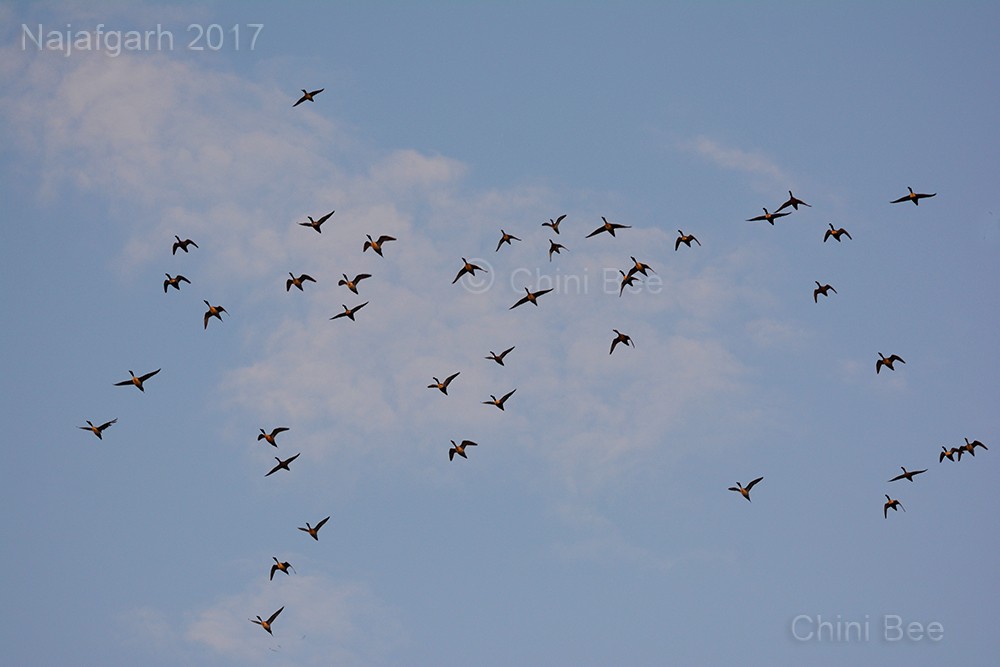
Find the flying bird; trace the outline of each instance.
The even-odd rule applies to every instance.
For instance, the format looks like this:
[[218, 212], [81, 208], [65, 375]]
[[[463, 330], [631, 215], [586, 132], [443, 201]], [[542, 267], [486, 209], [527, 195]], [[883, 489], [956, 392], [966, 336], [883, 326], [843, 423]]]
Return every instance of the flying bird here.
[[180, 282], [185, 282], [190, 284], [190, 281], [182, 275], [179, 274], [173, 278], [169, 273], [165, 273], [166, 278], [163, 283], [163, 287], [164, 293], [167, 293], [168, 287], [172, 287], [180, 291]]
[[150, 378], [159, 373], [161, 369], [156, 370], [141, 376], [136, 377], [130, 369], [129, 371], [131, 378], [120, 382], [114, 383], [115, 386], [123, 386], [132, 385], [136, 386], [139, 390], [144, 392], [144, 388], [143, 383]]
[[488, 271], [477, 265], [471, 263], [463, 257], [462, 259], [463, 263], [463, 267], [458, 272], [452, 282], [454, 284], [464, 275], [467, 273], [475, 277], [475, 270], [483, 271], [484, 273], [488, 273]]
[[547, 226], [551, 228], [556, 234], [559, 234], [559, 225], [566, 216], [565, 213], [554, 220], [550, 219], [550, 221], [546, 223], [542, 223], [542, 226]]
[[885, 495], [887, 501], [884, 505], [884, 518], [887, 518], [888, 509], [892, 508], [894, 511], [898, 511], [898, 509], [902, 509], [905, 513], [905, 508], [903, 507], [898, 499], [891, 499], [889, 495]]
[[289, 273], [290, 279], [286, 280], [286, 292], [288, 292], [293, 285], [303, 292], [303, 282], [306, 281], [316, 282], [315, 279], [307, 274], [302, 274], [296, 278], [290, 271]]
[[99, 439], [103, 439], [102, 434], [104, 430], [105, 430], [117, 422], [117, 418], [116, 418], [97, 426], [96, 426], [89, 420], [86, 419], [88, 426], [80, 426], [77, 428], [90, 431]]
[[739, 481], [736, 487], [729, 487], [728, 490], [741, 493], [741, 495], [749, 501], [751, 500], [749, 493], [753, 486], [762, 481], [763, 477], [760, 477], [755, 479], [748, 483], [746, 487], [743, 487]]
[[513, 309], [525, 303], [530, 302], [537, 306], [537, 299], [538, 297], [554, 290], [552, 288], [546, 289], [535, 292], [531, 292], [525, 287], [526, 295], [520, 299], [512, 306], [508, 309]]
[[909, 194], [892, 201], [889, 203], [899, 203], [907, 201], [912, 201], [915, 205], [919, 205], [919, 200], [936, 196], [937, 193], [928, 194], [920, 193], [914, 193], [911, 187], [908, 186]]
[[789, 213], [769, 213], [767, 209], [763, 207], [764, 215], [751, 218], [746, 221], [764, 221], [769, 222], [773, 227], [775, 219], [789, 215]]
[[382, 246], [384, 243], [397, 240], [396, 238], [386, 235], [379, 236], [378, 240], [373, 240], [371, 236], [366, 234], [368, 240], [364, 243], [363, 252], [368, 250], [369, 248], [373, 249], [376, 254], [383, 257], [382, 250]]
[[488, 360], [493, 360], [503, 367], [504, 363], [504, 357], [516, 347], [512, 346], [501, 353], [497, 355], [490, 349], [490, 356], [484, 358]]
[[346, 274], [342, 274], [343, 278], [342, 280], [338, 281], [338, 286], [347, 286], [349, 290], [358, 295], [357, 283], [364, 279], [372, 277], [370, 274], [362, 273], [355, 276], [353, 280], [349, 279]]
[[622, 277], [620, 284], [620, 292], [619, 296], [621, 297], [626, 286], [632, 286], [638, 279], [631, 271], [627, 274], [623, 271], [619, 269], [619, 272]]
[[190, 239], [181, 240], [179, 236], [175, 235], [176, 240], [172, 247], [172, 255], [175, 255], [178, 248], [182, 249], [186, 254], [188, 251], [188, 246], [193, 246], [196, 248], [200, 247], [194, 242]]
[[612, 329], [617, 335], [613, 340], [610, 348], [609, 355], [613, 352], [616, 346], [620, 343], [624, 344], [626, 346], [630, 345], [634, 348], [635, 347], [630, 336], [622, 333], [616, 329]]
[[639, 261], [634, 256], [630, 256], [634, 264], [628, 271], [629, 276], [633, 275], [636, 273], [640, 273], [644, 276], [648, 276], [648, 271], [655, 273], [651, 266]]
[[269, 472], [265, 474], [265, 477], [269, 476], [274, 473], [281, 469], [286, 470], [290, 472], [289, 464], [299, 457], [300, 453], [282, 461], [279, 457], [274, 457], [278, 462]]
[[812, 207], [803, 201], [798, 199], [793, 195], [791, 191], [787, 191], [789, 192], [789, 199], [780, 206], [775, 212], [776, 213], [790, 206], [797, 211], [800, 204], [807, 207]]
[[502, 228], [501, 231], [502, 236], [496, 248], [496, 252], [498, 252], [501, 246], [505, 243], [512, 246], [511, 241], [514, 240], [521, 241], [521, 239], [511, 234], [506, 233]]
[[988, 451], [989, 448], [979, 440], [974, 440], [970, 443], [968, 437], [964, 438], [968, 452], [972, 453], [975, 447], [979, 447], [983, 449]]
[[675, 242], [675, 251], [677, 251], [681, 243], [684, 243], [687, 247], [691, 247], [691, 243], [692, 241], [696, 242], [701, 247], [700, 241], [693, 235], [689, 235], [685, 234], [682, 230], [678, 230], [679, 235]]
[[354, 316], [356, 312], [368, 304], [370, 302], [365, 302], [353, 308], [348, 308], [343, 303], [344, 312], [338, 314], [330, 318], [332, 320], [337, 319], [344, 316], [348, 317], [352, 321], [356, 321]]
[[284, 607], [282, 607], [275, 612], [265, 621], [258, 615], [255, 620], [253, 619], [248, 619], [252, 622], [259, 625], [270, 634], [272, 634], [271, 625], [280, 613], [283, 611]]
[[500, 410], [504, 410], [504, 404], [509, 397], [516, 391], [516, 388], [503, 396], [498, 400], [494, 395], [490, 395], [491, 400], [482, 402], [483, 404], [494, 405], [500, 409]]
[[301, 98], [297, 99], [299, 100], [293, 104], [293, 108], [306, 101], [314, 102], [314, 96], [317, 95], [325, 90], [325, 89], [320, 89], [309, 92], [306, 91], [306, 89], [301, 89], [303, 94]]
[[828, 292], [831, 291], [837, 294], [837, 290], [829, 284], [821, 285], [818, 281], [814, 281], [817, 286], [814, 290], [814, 302], [818, 303], [818, 295], [822, 294], [826, 297], [828, 297]]
[[308, 222], [299, 222], [298, 225], [313, 228], [317, 233], [322, 233], [321, 226], [324, 223], [336, 212], [331, 210], [331, 212], [321, 217], [317, 220], [307, 215]]
[[901, 467], [903, 473], [896, 476], [887, 481], [889, 482], [896, 481], [902, 479], [906, 479], [911, 482], [913, 481], [913, 476], [926, 472], [926, 469], [920, 470], [911, 471], [907, 471], [905, 467]]
[[465, 451], [466, 447], [471, 446], [477, 446], [477, 443], [467, 440], [462, 440], [460, 444], [456, 444], [454, 440], [450, 440], [452, 446], [449, 450], [449, 460], [452, 461], [456, 453], [463, 458], [467, 458]]
[[942, 462], [946, 457], [951, 461], [955, 461], [954, 455], [960, 451], [956, 448], [947, 448], [942, 445], [942, 451], [939, 455], [939, 463]]
[[444, 394], [447, 395], [447, 389], [452, 380], [461, 373], [457, 372], [447, 377], [442, 383], [437, 377], [433, 377], [434, 383], [427, 386], [427, 388], [438, 389]]
[[299, 530], [306, 532], [315, 540], [318, 541], [318, 532], [323, 526], [330, 518], [329, 516], [319, 522], [314, 528], [307, 522], [305, 527], [298, 527]]
[[270, 576], [269, 580], [273, 580], [273, 576], [276, 571], [281, 571], [287, 575], [289, 574], [289, 569], [294, 570], [294, 569], [289, 562], [283, 562], [279, 561], [276, 557], [272, 557], [275, 562], [275, 564], [271, 566], [270, 572]]
[[614, 237], [616, 229], [630, 228], [632, 226], [609, 222], [604, 216], [601, 216], [603, 223], [602, 225], [586, 236], [587, 239], [605, 231]]
[[269, 434], [263, 428], [259, 429], [260, 433], [257, 437], [257, 441], [263, 440], [275, 447], [278, 447], [275, 439], [278, 434], [290, 430], [288, 427], [278, 427], [273, 429]]
[[890, 355], [887, 359], [882, 353], [878, 353], [880, 358], [876, 362], [876, 372], [879, 373], [882, 366], [886, 366], [890, 370], [894, 370], [894, 363], [898, 361], [903, 364], [907, 363], [902, 358], [895, 354]]
[[204, 316], [204, 329], [206, 329], [210, 318], [215, 317], [222, 321], [221, 313], [229, 313], [221, 306], [212, 306], [207, 300], [203, 300], [208, 308]]
[[828, 238], [832, 237], [840, 243], [840, 236], [844, 234], [848, 238], [853, 240], [850, 234], [843, 228], [835, 229], [832, 223], [828, 223], [830, 228], [825, 232], [823, 241], [826, 242]]
[[561, 254], [561, 250], [569, 250], [564, 245], [557, 243], [553, 240], [550, 239], [550, 246], [548, 250], [548, 258], [551, 263], [553, 254]]

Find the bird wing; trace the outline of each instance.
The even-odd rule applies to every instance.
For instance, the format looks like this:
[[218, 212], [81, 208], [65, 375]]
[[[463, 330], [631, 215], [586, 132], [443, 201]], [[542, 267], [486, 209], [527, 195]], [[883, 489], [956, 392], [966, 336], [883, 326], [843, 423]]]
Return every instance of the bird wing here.
[[680, 236], [675, 241], [675, 251], [677, 251], [682, 241]]
[[609, 355], [613, 352], [616, 346], [620, 341], [620, 340], [621, 339], [616, 337], [612, 342], [610, 348]]
[[366, 306], [369, 302], [365, 302], [357, 306], [352, 309], [352, 312], [356, 312]]
[[449, 460], [452, 461], [457, 450], [454, 448], [450, 448], [449, 451]]
[[140, 382], [143, 382], [159, 373], [161, 369], [156, 369], [158, 370], [153, 371], [141, 376], [138, 378]]
[[[503, 351], [499, 356], [501, 359], [507, 354], [515, 348], [514, 346], [511, 347]], [[982, 442], [978, 444], [982, 445]]]
[[762, 221], [767, 220], [767, 216], [761, 215], [745, 220], [748, 221]]
[[383, 235], [378, 238], [378, 244], [382, 244], [389, 241], [396, 241], [397, 239], [393, 237], [387, 235]]
[[270, 435], [273, 437], [279, 434], [280, 433], [290, 430], [288, 427], [277, 427], [272, 431]]
[[319, 522], [315, 527], [314, 530], [318, 531], [324, 525], [325, 525], [330, 518], [330, 516], [329, 516]]
[[270, 573], [270, 579], [268, 580], [273, 580], [273, 576], [275, 572], [275, 571], [279, 569], [277, 565], [277, 564], [271, 566]]
[[746, 484], [748, 485], [744, 488], [748, 491], [755, 485], [759, 482], [763, 480], [763, 477], [759, 477]]
[[464, 440], [460, 443], [462, 447], [473, 446], [478, 446], [477, 443], [468, 440]]
[[602, 226], [598, 228], [586, 236], [586, 238], [589, 238], [595, 236], [595, 235], [605, 231], [608, 231], [608, 229], [602, 225]]
[[516, 387], [514, 390], [512, 390], [503, 396], [501, 398], [499, 402], [501, 404], [502, 404], [516, 391]]
[[907, 473], [903, 473], [894, 477], [887, 481], [891, 482], [899, 480], [904, 478], [907, 477]]
[[274, 466], [269, 472], [265, 474], [265, 477], [269, 476], [277, 471], [283, 467], [282, 464], [279, 458], [279, 462], [278, 465]]
[[548, 289], [540, 290], [540, 291], [533, 293], [536, 298], [547, 293], [551, 292], [555, 288], [550, 288]]
[[271, 615], [268, 619], [268, 624], [272, 623], [283, 610], [284, 606]]
[[329, 319], [333, 320], [337, 319], [341, 317], [347, 316], [348, 312], [341, 312]]
[[318, 219], [315, 224], [316, 224], [316, 226], [320, 225], [330, 218], [335, 212], [335, 210], [334, 210]]
[[513, 309], [529, 301], [529, 297], [525, 296], [520, 299], [512, 306], [508, 309]]
[[113, 424], [117, 422], [117, 418], [115, 418], [97, 427], [99, 431], [103, 431], [109, 427]]
[[443, 384], [446, 386], [456, 377], [461, 373], [457, 372], [445, 378]]
[[910, 195], [907, 195], [891, 201], [890, 203], [899, 203], [907, 201], [911, 199]]

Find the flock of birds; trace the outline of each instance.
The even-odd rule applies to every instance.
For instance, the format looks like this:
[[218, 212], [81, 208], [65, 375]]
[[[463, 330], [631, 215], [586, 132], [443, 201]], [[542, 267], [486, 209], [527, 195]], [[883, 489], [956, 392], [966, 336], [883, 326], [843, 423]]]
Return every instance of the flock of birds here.
[[[772, 225], [779, 219], [810, 205], [789, 192], [787, 200], [772, 212], [763, 207], [763, 214], [747, 219], [748, 222], [766, 222]], [[651, 266], [631, 256], [632, 265], [626, 270], [618, 269], [621, 277], [619, 295], [654, 270]], [[976, 448], [989, 449], [983, 442], [966, 438], [964, 446], [942, 447], [938, 460], [960, 461], [964, 453], [974, 457]], [[375, 238], [367, 234], [361, 252], [372, 251], [382, 258], [385, 244], [398, 240], [391, 236], [381, 235]], [[114, 383], [115, 386], [133, 386], [141, 392], [145, 392], [145, 383], [158, 374], [161, 368], [137, 376], [129, 369], [130, 378]], [[508, 308], [512, 310], [529, 303], [538, 308], [540, 297], [551, 292], [553, 288], [534, 290], [524, 287], [525, 294]], [[601, 215], [602, 224], [583, 238], [593, 238], [603, 233], [616, 238], [616, 231], [630, 229], [630, 225], [611, 222]], [[368, 273], [360, 273], [351, 278], [344, 274], [337, 284], [358, 296], [360, 283], [373, 277]], [[467, 448], [478, 446], [476, 442], [464, 439], [457, 442], [451, 439], [448, 451], [449, 461], [457, 456], [467, 459]], [[456, 284], [464, 277], [488, 271], [463, 257], [461, 266], [451, 282]], [[257, 440], [278, 449], [277, 436], [291, 429], [283, 426], [267, 431], [261, 427]], [[461, 372], [454, 372], [440, 379], [434, 375], [427, 389], [436, 389], [447, 396], [449, 387]], [[891, 354], [887, 357], [880, 352], [874, 366], [877, 375], [883, 367], [894, 372], [896, 362], [906, 363], [898, 354]], [[294, 287], [303, 292], [305, 283], [318, 281], [308, 274], [294, 275], [291, 271], [285, 283], [286, 293]], [[203, 329], [207, 329], [210, 319], [215, 318], [222, 322], [222, 313], [228, 314], [225, 308], [203, 300], [207, 308], [203, 316]], [[308, 221], [296, 223], [321, 234], [323, 225], [336, 213], [331, 211], [317, 218], [306, 216]], [[613, 328], [614, 337], [611, 341], [609, 354], [613, 354], [618, 346], [635, 348], [631, 336]], [[286, 607], [282, 606], [265, 619], [259, 615], [250, 620], [271, 635], [273, 624]], [[183, 283], [190, 285], [192, 281], [180, 274], [167, 274], [162, 286], [165, 294], [171, 287], [179, 291]], [[88, 430], [101, 440], [104, 432], [119, 420], [115, 418], [97, 425], [89, 420], [79, 429]], [[291, 471], [290, 464], [300, 457], [300, 452], [287, 458], [273, 457], [277, 463], [263, 476], [268, 477], [282, 470]], [[278, 572], [288, 574], [295, 571], [291, 564], [272, 555], [268, 580]], [[749, 502], [751, 490], [765, 478], [758, 476], [744, 486], [740, 481], [728, 490], [738, 493]], [[830, 224], [823, 237], [824, 244], [831, 238], [840, 243], [843, 237], [854, 240], [847, 230]], [[689, 248], [702, 243], [693, 235], [680, 230], [673, 246], [676, 253], [682, 244]], [[329, 319], [347, 318], [354, 322], [357, 313], [370, 302], [365, 301], [352, 307], [342, 304], [343, 310]], [[909, 187], [909, 194], [889, 202], [893, 204], [908, 202], [919, 205], [920, 200], [933, 197], [937, 194], [916, 193]], [[314, 526], [309, 523], [297, 528], [318, 542], [320, 529], [332, 518], [328, 515]], [[200, 248], [193, 240], [175, 236], [171, 254], [176, 256], [178, 249], [187, 254], [190, 247]], [[483, 404], [492, 405], [503, 411], [506, 403], [516, 392], [515, 388], [499, 397], [492, 395]], [[901, 467], [903, 472], [887, 481], [892, 482], [904, 479], [913, 482], [915, 476], [926, 473], [928, 469], [912, 470]], [[815, 281], [814, 302], [818, 303], [818, 297], [838, 292], [833, 286]], [[510, 346], [498, 354], [491, 350], [485, 358], [503, 366], [505, 359], [516, 347]], [[561, 235], [560, 226], [566, 218], [565, 214], [543, 223], [554, 235]], [[323, 92], [323, 88], [311, 91], [302, 90], [302, 95], [292, 106], [315, 101], [315, 96]], [[550, 237], [548, 253], [549, 261], [568, 248]], [[495, 252], [521, 238], [502, 230]], [[887, 495], [882, 511], [887, 519], [889, 509], [904, 509], [900, 501]]]

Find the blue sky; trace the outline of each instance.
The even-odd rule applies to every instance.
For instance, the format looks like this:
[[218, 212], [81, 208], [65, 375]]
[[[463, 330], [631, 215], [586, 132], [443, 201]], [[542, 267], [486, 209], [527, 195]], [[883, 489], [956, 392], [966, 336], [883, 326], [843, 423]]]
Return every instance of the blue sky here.
[[[4, 335], [3, 575], [5, 661], [36, 665], [445, 665], [880, 664], [991, 664], [996, 652], [996, 522], [1000, 211], [997, 206], [998, 7], [985, 3], [613, 3], [320, 3], [108, 4], [53, 2], [0, 5]], [[48, 31], [171, 30], [173, 49], [39, 51], [23, 34]], [[781, 205], [790, 190], [811, 205], [768, 225], [744, 220]], [[657, 273], [618, 297], [618, 275], [632, 256]], [[936, 455], [967, 437], [992, 448], [952, 464]], [[823, 620], [856, 624], [850, 641], [812, 635]], [[213, 24], [223, 28], [220, 49], [192, 50], [189, 41]], [[943, 628], [940, 639], [896, 637], [896, 624]], [[381, 258], [361, 250], [366, 234], [395, 236]], [[526, 288], [554, 287], [539, 303], [508, 310]], [[285, 606], [271, 637], [247, 621]], [[466, 459], [448, 460], [449, 439], [479, 442]], [[889, 203], [908, 188], [938, 195], [918, 205]], [[113, 383], [161, 367], [142, 392]], [[464, 256], [489, 272], [452, 284]], [[894, 372], [873, 372], [879, 351], [906, 359]], [[726, 489], [761, 475], [750, 504]], [[312, 274], [317, 283], [286, 293], [288, 272]], [[291, 562], [297, 572], [267, 580], [272, 556]], [[321, 235], [295, 224], [334, 210]], [[336, 282], [359, 273], [372, 273], [355, 296]], [[295, 529], [331, 515], [317, 542]], [[632, 228], [587, 238], [604, 217]], [[616, 328], [632, 336], [635, 346], [607, 353]], [[203, 329], [204, 299], [229, 311]], [[902, 467], [929, 470], [914, 481], [885, 482]], [[185, 275], [192, 283], [163, 294], [164, 273]], [[277, 426], [289, 427], [273, 449], [255, 436]], [[77, 426], [119, 419], [99, 440]], [[853, 240], [822, 242], [828, 224], [848, 229]], [[460, 370], [446, 397], [425, 385]], [[298, 454], [290, 469], [264, 478], [275, 458]], [[517, 388], [503, 412], [480, 402]], [[367, 300], [355, 323], [329, 317]], [[302, 89], [326, 88], [314, 101], [292, 108]], [[678, 228], [703, 245], [673, 250]], [[880, 517], [885, 493], [907, 510]], [[200, 247], [171, 255], [175, 233]], [[495, 252], [501, 228], [523, 239]], [[503, 368], [483, 358], [514, 345]], [[816, 279], [838, 291], [813, 303]], [[558, 237], [540, 224], [565, 213]], [[548, 262], [550, 238], [569, 249]], [[250, 49], [250, 23], [264, 26]]]

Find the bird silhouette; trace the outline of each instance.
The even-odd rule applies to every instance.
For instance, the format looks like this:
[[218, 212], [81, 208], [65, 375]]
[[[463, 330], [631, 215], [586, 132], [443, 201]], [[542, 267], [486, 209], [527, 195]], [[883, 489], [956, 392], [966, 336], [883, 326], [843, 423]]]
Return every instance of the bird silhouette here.
[[947, 448], [942, 445], [942, 451], [939, 455], [939, 463], [942, 462], [946, 458], [954, 462], [955, 460], [954, 455], [958, 453], [958, 449], [954, 448]]
[[818, 296], [821, 294], [828, 298], [828, 292], [831, 291], [837, 294], [837, 290], [829, 284], [821, 285], [818, 281], [814, 281], [817, 286], [814, 290], [814, 302], [818, 302]]
[[450, 440], [452, 446], [449, 450], [449, 461], [453, 460], [455, 454], [467, 459], [467, 456], [465, 452], [466, 447], [471, 446], [477, 446], [477, 443], [467, 440], [463, 440], [457, 445], [454, 440]]
[[278, 427], [273, 429], [269, 434], [263, 428], [259, 429], [260, 433], [257, 437], [257, 442], [263, 440], [275, 447], [278, 447], [275, 439], [278, 434], [290, 430], [288, 427]]
[[461, 373], [457, 372], [447, 377], [442, 383], [437, 377], [433, 377], [434, 383], [427, 386], [427, 388], [438, 389], [444, 394], [447, 395], [447, 389], [452, 380]]
[[369, 248], [373, 249], [376, 254], [383, 257], [382, 250], [382, 246], [384, 243], [397, 240], [396, 238], [386, 235], [379, 236], [378, 240], [373, 240], [371, 236], [366, 234], [367, 240], [363, 246], [363, 252], [368, 250]]
[[86, 419], [88, 426], [79, 426], [78, 428], [92, 432], [98, 439], [103, 439], [102, 434], [104, 430], [105, 430], [117, 422], [117, 418], [116, 418], [97, 426], [96, 426], [89, 420]]
[[889, 495], [885, 495], [887, 501], [884, 505], [884, 518], [887, 518], [887, 511], [891, 508], [895, 511], [902, 509], [905, 513], [905, 508], [903, 507], [898, 499], [891, 499]]
[[136, 386], [139, 390], [144, 392], [144, 382], [159, 373], [161, 369], [157, 369], [144, 375], [136, 377], [134, 373], [130, 370], [129, 371], [131, 378], [120, 382], [114, 383], [115, 386], [123, 386], [132, 385]]
[[352, 308], [348, 308], [343, 303], [344, 312], [338, 314], [330, 318], [332, 321], [341, 317], [348, 317], [351, 321], [355, 321], [355, 313], [359, 310], [365, 306], [370, 302], [365, 302]]
[[270, 569], [270, 575], [269, 580], [273, 580], [274, 573], [277, 571], [281, 571], [287, 575], [289, 574], [289, 569], [294, 570], [294, 569], [289, 562], [283, 562], [279, 561], [276, 557], [272, 557], [275, 562]]
[[301, 453], [299, 453], [287, 459], [283, 460], [277, 457], [274, 457], [277, 462], [278, 462], [269, 472], [265, 474], [265, 477], [269, 476], [277, 471], [282, 469], [286, 470], [290, 472], [289, 464], [299, 457]]
[[495, 252], [498, 252], [501, 246], [505, 243], [509, 245], [512, 245], [511, 241], [514, 240], [521, 241], [521, 239], [511, 234], [506, 233], [503, 229], [500, 229], [502, 235], [497, 245]]
[[208, 309], [204, 315], [204, 329], [207, 329], [210, 318], [214, 317], [222, 321], [221, 313], [229, 313], [221, 306], [212, 306], [207, 300], [203, 300]]
[[751, 500], [749, 493], [753, 486], [762, 481], [763, 477], [758, 477], [747, 484], [744, 488], [739, 481], [736, 487], [729, 487], [728, 490], [741, 493], [741, 495], [749, 501]]
[[538, 297], [552, 291], [552, 288], [548, 289], [540, 290], [536, 292], [531, 292], [526, 288], [524, 288], [526, 292], [526, 296], [524, 296], [508, 309], [510, 310], [529, 302], [537, 306], [538, 305], [537, 300]]
[[906, 479], [912, 483], [914, 476], [926, 472], [926, 469], [921, 470], [909, 471], [904, 467], [900, 467], [904, 472], [888, 480], [889, 482], [896, 481], [902, 479]]
[[318, 219], [314, 219], [310, 216], [307, 216], [308, 222], [299, 222], [298, 225], [313, 228], [317, 233], [322, 233], [321, 227], [336, 211], [332, 211]]
[[463, 257], [462, 259], [463, 263], [463, 267], [458, 272], [452, 282], [454, 284], [464, 275], [467, 273], [475, 277], [475, 271], [483, 271], [484, 273], [488, 273], [488, 271], [477, 265], [471, 263]]
[[355, 276], [353, 280], [348, 279], [347, 274], [342, 274], [343, 278], [342, 280], [338, 281], [338, 286], [347, 286], [353, 293], [358, 294], [357, 284], [364, 279], [371, 278], [371, 274], [363, 273]]
[[850, 234], [843, 228], [835, 229], [832, 223], [828, 223], [830, 228], [825, 232], [823, 241], [826, 242], [828, 238], [833, 237], [836, 241], [840, 242], [840, 236], [844, 234], [848, 238], [853, 240]]
[[498, 355], [491, 350], [489, 356], [484, 358], [488, 360], [493, 360], [503, 367], [504, 363], [504, 357], [511, 351], [516, 348], [513, 346], [503, 351], [503, 352]]
[[769, 222], [773, 227], [775, 219], [789, 215], [789, 213], [769, 213], [767, 209], [763, 207], [764, 215], [754, 217], [746, 220], [749, 221], [764, 221]]
[[876, 372], [879, 373], [882, 366], [886, 366], [890, 370], [894, 370], [894, 363], [898, 361], [903, 364], [907, 363], [902, 358], [895, 354], [890, 355], [887, 359], [882, 353], [878, 353], [880, 358], [876, 362]]
[[490, 395], [491, 400], [481, 402], [484, 404], [490, 405], [494, 405], [500, 409], [500, 410], [504, 410], [504, 404], [508, 398], [510, 398], [516, 390], [516, 387], [515, 389], [502, 396], [499, 400], [494, 395]]
[[624, 229], [631, 228], [631, 226], [627, 225], [609, 222], [604, 216], [601, 216], [603, 223], [602, 225], [586, 236], [587, 239], [601, 233], [608, 233], [614, 237], [616, 229]]
[[282, 611], [283, 611], [284, 607], [282, 607], [276, 611], [265, 621], [258, 615], [255, 620], [253, 619], [248, 619], [252, 622], [259, 625], [270, 634], [273, 635], [271, 628], [271, 625]]
[[631, 337], [615, 329], [612, 330], [617, 334], [613, 340], [610, 348], [609, 355], [613, 352], [616, 346], [620, 343], [624, 344], [626, 346], [630, 346], [635, 347], [632, 341]]
[[325, 87], [320, 89], [309, 92], [305, 89], [299, 89], [302, 91], [303, 95], [293, 104], [293, 108], [306, 101], [314, 102], [314, 96], [317, 95], [325, 90]]
[[567, 217], [565, 213], [554, 220], [550, 219], [549, 222], [542, 223], [542, 226], [547, 226], [551, 228], [555, 232], [553, 233], [559, 234], [559, 225], [563, 219]]
[[789, 192], [789, 199], [782, 204], [775, 212], [776, 213], [790, 206], [797, 211], [799, 205], [810, 207], [812, 206], [803, 201], [798, 199], [793, 195], [791, 191], [787, 191]]
[[299, 530], [306, 532], [315, 540], [318, 541], [318, 532], [325, 524], [330, 518], [329, 516], [319, 522], [314, 528], [307, 522], [305, 527], [298, 527]]
[[286, 280], [286, 292], [288, 292], [293, 285], [303, 292], [303, 281], [316, 282], [315, 279], [307, 274], [302, 274], [296, 278], [290, 271], [289, 273], [290, 279]]
[[193, 246], [196, 248], [200, 247], [194, 242], [190, 239], [181, 240], [180, 237], [175, 235], [176, 240], [172, 247], [172, 255], [175, 255], [178, 248], [182, 249], [186, 254], [188, 251], [188, 246]]
[[621, 297], [626, 286], [633, 286], [638, 279], [635, 275], [631, 272], [627, 274], [623, 271], [619, 269], [619, 272], [621, 276], [620, 287], [620, 291], [619, 296]]
[[630, 258], [633, 262], [634, 265], [629, 269], [628, 274], [630, 276], [640, 272], [643, 276], [648, 276], [648, 272], [656, 273], [651, 266], [637, 260], [634, 256], [630, 256]]
[[173, 278], [169, 273], [165, 273], [166, 278], [163, 282], [163, 287], [164, 293], [167, 293], [168, 287], [172, 287], [180, 291], [180, 282], [185, 282], [190, 284], [190, 281], [184, 276], [179, 274]]
[[928, 194], [920, 193], [914, 193], [911, 187], [907, 186], [908, 188], [909, 194], [891, 201], [890, 203], [900, 203], [908, 201], [912, 201], [914, 205], [919, 205], [919, 200], [936, 196], [937, 193]]
[[550, 239], [550, 246], [548, 250], [548, 258], [551, 263], [553, 254], [561, 254], [562, 249], [568, 251], [568, 249], [564, 245], [557, 243], [553, 240]]
[[693, 235], [689, 235], [685, 234], [682, 230], [678, 230], [679, 235], [675, 242], [675, 251], [677, 251], [681, 243], [684, 243], [687, 247], [691, 247], [691, 243], [692, 241], [696, 242], [701, 247], [700, 241]]

